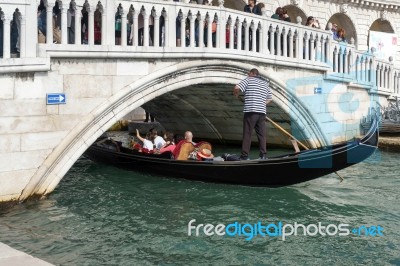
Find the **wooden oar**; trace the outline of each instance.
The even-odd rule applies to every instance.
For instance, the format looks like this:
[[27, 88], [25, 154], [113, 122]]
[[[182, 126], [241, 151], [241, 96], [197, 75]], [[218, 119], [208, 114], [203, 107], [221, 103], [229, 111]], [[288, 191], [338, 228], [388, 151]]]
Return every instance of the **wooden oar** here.
[[309, 150], [309, 148], [302, 143], [293, 136], [278, 124], [271, 119], [267, 116], [266, 115], [266, 119], [270, 122], [277, 128], [282, 131], [282, 132], [288, 136], [303, 147], [304, 149]]
[[[270, 122], [277, 128], [287, 135], [293, 140], [301, 145], [304, 149], [309, 150], [309, 148], [299, 141], [292, 135], [284, 129], [271, 119], [267, 116], [266, 115], [266, 119]], [[336, 172], [334, 173], [341, 179], [341, 183], [344, 179], [344, 178]]]

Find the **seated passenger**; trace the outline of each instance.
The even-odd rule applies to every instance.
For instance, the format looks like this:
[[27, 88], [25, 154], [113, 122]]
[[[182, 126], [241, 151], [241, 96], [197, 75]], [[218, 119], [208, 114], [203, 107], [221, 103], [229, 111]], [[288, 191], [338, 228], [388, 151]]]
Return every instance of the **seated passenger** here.
[[141, 137], [137, 128], [136, 131], [136, 135], [139, 140], [143, 142], [142, 151], [153, 151], [153, 142], [149, 139], [151, 138], [151, 134], [149, 131], [146, 135], [146, 138]]
[[152, 140], [154, 144], [156, 149], [160, 149], [164, 144], [165, 146], [166, 141], [160, 136], [158, 136], [158, 133], [156, 129], [155, 128], [151, 128], [153, 129], [150, 129], [151, 137], [150, 139]]
[[[204, 149], [208, 149], [211, 154], [212, 148], [211, 144], [205, 141], [201, 141], [197, 143], [189, 140], [191, 140], [191, 132], [189, 131], [185, 133], [185, 139], [176, 144], [176, 147], [173, 152], [173, 155], [176, 160], [201, 160], [201, 157], [197, 156], [198, 152], [203, 150]], [[186, 133], [190, 132], [190, 134], [186, 134]], [[207, 158], [210, 159], [212, 158]]]
[[171, 132], [166, 132], [164, 135], [165, 143], [159, 150], [158, 148], [156, 153], [160, 153], [160, 154], [168, 151], [173, 152], [176, 146], [174, 140], [174, 134]]
[[194, 145], [196, 145], [195, 141], [194, 143], [193, 140], [193, 135], [191, 131], [186, 131], [184, 137], [186, 142], [190, 142]]

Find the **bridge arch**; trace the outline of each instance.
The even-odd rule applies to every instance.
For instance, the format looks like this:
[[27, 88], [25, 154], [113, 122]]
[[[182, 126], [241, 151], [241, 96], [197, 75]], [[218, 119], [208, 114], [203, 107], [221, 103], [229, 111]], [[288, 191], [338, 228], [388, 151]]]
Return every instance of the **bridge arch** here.
[[[34, 175], [20, 196], [19, 200], [23, 200], [33, 195], [44, 195], [52, 192], [66, 173], [91, 144], [117, 121], [133, 110], [151, 101], [156, 101], [158, 97], [178, 91], [187, 90], [190, 86], [202, 84], [228, 84], [228, 88], [222, 94], [231, 102], [236, 101], [232, 95], [233, 85], [237, 84], [248, 72], [255, 65], [234, 61], [212, 60], [207, 61], [198, 60], [189, 62], [184, 61], [164, 68], [144, 76], [138, 80], [124, 87], [83, 118], [79, 125], [70, 131], [67, 135], [47, 158]], [[275, 77], [273, 68], [263, 67], [258, 67], [261, 75], [270, 80], [275, 104], [284, 113], [289, 114], [289, 123], [296, 127], [308, 142], [308, 145], [313, 147], [326, 144], [326, 138], [313, 116], [303, 103], [285, 87], [285, 83]], [[192, 100], [182, 98], [181, 102], [186, 100], [200, 117], [200, 124], [211, 129], [217, 138], [224, 138], [224, 132], [216, 124], [212, 123], [198, 106], [197, 103], [193, 104]], [[242, 103], [232, 104], [233, 113], [228, 119], [233, 123], [242, 123]]]

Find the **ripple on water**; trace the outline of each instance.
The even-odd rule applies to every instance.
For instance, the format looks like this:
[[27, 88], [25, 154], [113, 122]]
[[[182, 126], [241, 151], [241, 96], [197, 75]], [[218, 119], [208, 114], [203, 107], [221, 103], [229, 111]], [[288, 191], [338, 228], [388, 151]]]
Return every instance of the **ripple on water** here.
[[[400, 236], [398, 232], [399, 210], [399, 199], [398, 154], [381, 152], [381, 163], [369, 161], [338, 171], [345, 179], [342, 183], [334, 173], [299, 185], [275, 189], [201, 183], [134, 173], [95, 163], [83, 158], [77, 162], [48, 199], [16, 206], [1, 215], [0, 224], [0, 241], [56, 264], [78, 265], [96, 265], [101, 264], [130, 265], [179, 264], [184, 265], [203, 264], [258, 265], [273, 264], [296, 265], [314, 265], [399, 264]], [[309, 224], [321, 222], [325, 224], [347, 223], [353, 226], [364, 224], [369, 225], [383, 225], [385, 237], [366, 237], [350, 235], [345, 237], [307, 236], [301, 235], [288, 237], [285, 241], [278, 237], [255, 237], [249, 241], [244, 237], [208, 236], [188, 237], [187, 232], [187, 223], [194, 218], [197, 223], [227, 224], [235, 222], [246, 223], [268, 222], [299, 223]]]

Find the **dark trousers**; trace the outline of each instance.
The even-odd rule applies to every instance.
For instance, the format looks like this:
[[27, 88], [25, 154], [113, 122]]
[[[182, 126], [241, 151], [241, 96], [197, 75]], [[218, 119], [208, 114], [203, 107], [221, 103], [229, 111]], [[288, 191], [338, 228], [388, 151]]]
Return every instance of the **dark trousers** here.
[[261, 113], [247, 112], [249, 113], [244, 113], [243, 124], [243, 130], [242, 151], [241, 156], [246, 158], [249, 154], [251, 146], [251, 139], [254, 128], [256, 132], [259, 145], [259, 153], [260, 157], [266, 155], [266, 131], [265, 114]]
[[149, 120], [149, 115], [152, 123], [153, 121], [154, 123], [154, 116], [149, 113], [150, 112], [145, 112], [146, 116], [145, 122], [148, 122]]

